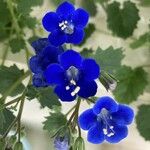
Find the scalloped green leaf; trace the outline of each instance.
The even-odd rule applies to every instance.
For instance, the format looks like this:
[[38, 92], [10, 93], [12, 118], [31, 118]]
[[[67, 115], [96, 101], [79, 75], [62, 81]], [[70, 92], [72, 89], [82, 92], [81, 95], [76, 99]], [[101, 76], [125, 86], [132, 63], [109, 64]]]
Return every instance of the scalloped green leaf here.
[[[0, 66], [0, 81], [1, 85], [0, 88], [0, 92], [2, 95], [6, 93], [5, 92], [19, 80], [24, 74], [24, 70], [20, 70], [16, 65], [15, 65], [8, 67], [4, 66]], [[25, 88], [23, 84], [21, 83], [15, 88], [17, 89], [14, 89], [10, 95], [11, 96], [15, 96], [23, 92], [24, 88]]]
[[133, 69], [131, 67], [123, 66], [123, 67], [119, 69], [115, 75], [115, 76], [119, 81], [118, 85], [114, 91], [114, 95], [117, 101], [128, 104], [136, 100], [137, 100], [138, 96], [140, 96], [144, 91], [148, 83], [147, 74], [142, 67], [140, 67]]
[[12, 123], [15, 118], [15, 117], [11, 111], [5, 108], [6, 109], [1, 110], [0, 113], [0, 134], [3, 135], [6, 131], [11, 123]]
[[67, 121], [66, 116], [59, 112], [60, 113], [51, 113], [50, 116], [46, 117], [46, 121], [42, 123], [44, 124], [44, 125], [43, 129], [48, 131], [51, 136], [53, 136], [59, 129], [65, 125], [66, 125]]
[[21, 39], [16, 38], [12, 39], [9, 43], [12, 53], [17, 53], [21, 51], [21, 50], [25, 48], [25, 41], [22, 39]]
[[110, 73], [115, 73], [117, 69], [121, 67], [121, 62], [124, 57], [124, 56], [122, 48], [120, 48], [114, 49], [111, 45], [110, 47], [104, 50], [103, 50], [99, 47], [96, 52], [94, 56], [94, 58], [96, 61], [100, 66], [101, 70], [104, 70]]
[[32, 7], [37, 6], [39, 6], [43, 4], [43, 0], [18, 0], [17, 6], [18, 10], [19, 13], [24, 14], [28, 14], [32, 11]]
[[145, 138], [143, 139], [150, 141], [150, 122], [149, 118], [150, 110], [150, 105], [141, 105], [139, 108], [139, 110], [137, 114], [136, 119], [137, 128], [141, 136]]
[[52, 109], [56, 106], [61, 106], [61, 104], [59, 100], [58, 99], [57, 95], [56, 95], [51, 87], [39, 88], [35, 88], [34, 86], [30, 85], [29, 84], [28, 88], [26, 96], [27, 96], [28, 100], [33, 100], [31, 99], [37, 98], [42, 108], [47, 107], [51, 109]]
[[137, 24], [140, 18], [139, 15], [139, 11], [135, 4], [136, 3], [134, 3], [130, 1], [125, 1], [123, 4], [123, 8], [121, 8], [120, 3], [115, 1], [110, 4], [109, 3], [106, 10], [107, 14], [107, 25], [109, 29], [113, 32], [113, 34], [125, 39], [129, 37], [133, 34], [134, 30], [137, 26]]

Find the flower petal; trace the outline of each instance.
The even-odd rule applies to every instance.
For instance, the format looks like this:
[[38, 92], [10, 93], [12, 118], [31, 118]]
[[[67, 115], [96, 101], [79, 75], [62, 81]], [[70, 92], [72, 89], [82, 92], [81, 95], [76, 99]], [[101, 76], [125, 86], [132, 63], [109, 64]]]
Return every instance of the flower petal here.
[[104, 140], [104, 136], [102, 128], [100, 124], [98, 122], [95, 126], [91, 127], [89, 131], [88, 132], [88, 138], [87, 136], [88, 141], [94, 144], [99, 144], [103, 142]]
[[84, 98], [87, 98], [95, 95], [97, 91], [97, 85], [95, 81], [85, 81], [80, 83], [79, 82], [80, 92], [79, 90], [78, 95]]
[[113, 131], [114, 131], [114, 135], [109, 137], [107, 136], [105, 136], [105, 139], [110, 143], [117, 143], [121, 141], [123, 139], [127, 137], [128, 133], [128, 128], [126, 126], [114, 125], [112, 126], [114, 126]]
[[39, 74], [34, 74], [33, 77], [32, 81], [34, 86], [37, 87], [46, 87], [47, 85], [43, 76], [40, 72]]
[[32, 42], [31, 46], [35, 49], [36, 54], [39, 54], [43, 49], [43, 48], [47, 47], [50, 43], [49, 44], [48, 38], [41, 38], [37, 40], [33, 42]]
[[70, 67], [73, 66], [77, 68], [79, 68], [80, 67], [82, 62], [82, 58], [79, 53], [76, 52], [72, 50], [67, 50], [67, 51], [60, 55], [59, 60], [60, 64], [62, 65], [65, 70], [66, 70]]
[[67, 35], [67, 43], [70, 43], [77, 44], [81, 43], [83, 39], [85, 34], [83, 29], [77, 28], [75, 28], [73, 34], [69, 35]]
[[39, 58], [36, 56], [34, 56], [30, 58], [29, 63], [30, 68], [33, 73], [38, 73], [42, 71], [39, 63]]
[[48, 31], [51, 32], [55, 30], [59, 27], [59, 18], [57, 14], [58, 13], [53, 12], [50, 12], [46, 13], [42, 20], [43, 27]]
[[119, 107], [117, 112], [112, 113], [113, 121], [114, 119], [116, 123], [120, 125], [128, 125], [132, 123], [134, 117], [134, 113], [132, 109], [128, 106], [120, 104], [119, 103]]
[[84, 77], [85, 75], [85, 80], [94, 80], [98, 78], [100, 74], [100, 67], [99, 66], [94, 59], [85, 59], [82, 64], [83, 71]]
[[76, 27], [83, 28], [87, 25], [89, 19], [89, 15], [88, 12], [81, 8], [77, 9], [74, 13], [74, 14], [72, 18], [73, 22]]
[[73, 90], [71, 87], [70, 90], [66, 90], [66, 87], [62, 85], [59, 85], [58, 87], [57, 85], [54, 91], [60, 99], [62, 101], [68, 101], [68, 102], [72, 101], [76, 99], [76, 95], [74, 96], [71, 95], [71, 93]]
[[56, 30], [54, 31], [50, 34], [48, 38], [51, 44], [55, 46], [59, 46], [65, 43], [67, 39], [67, 38], [66, 34], [65, 34], [59, 30]]
[[44, 75], [47, 81], [50, 85], [56, 84], [60, 84], [64, 83], [64, 71], [62, 67], [58, 64], [52, 64], [48, 66], [44, 73]]
[[44, 71], [48, 66], [49, 65], [53, 63], [57, 63], [58, 61], [58, 55], [64, 52], [64, 51], [61, 47], [47, 46], [47, 47], [43, 49], [42, 54], [41, 52], [40, 57], [41, 65]]
[[84, 130], [88, 130], [93, 126], [94, 126], [97, 121], [97, 116], [94, 114], [92, 109], [89, 109], [85, 111], [79, 116], [78, 123], [79, 121], [79, 126]]
[[56, 13], [60, 16], [66, 17], [74, 12], [75, 10], [74, 6], [70, 3], [68, 2], [63, 2], [63, 3], [59, 5], [56, 11]]
[[105, 97], [101, 97], [95, 104], [93, 108], [93, 110], [95, 114], [99, 114], [103, 108], [107, 109], [110, 113], [115, 112], [118, 110], [118, 104], [115, 102], [116, 101], [111, 98], [107, 96], [103, 96]]

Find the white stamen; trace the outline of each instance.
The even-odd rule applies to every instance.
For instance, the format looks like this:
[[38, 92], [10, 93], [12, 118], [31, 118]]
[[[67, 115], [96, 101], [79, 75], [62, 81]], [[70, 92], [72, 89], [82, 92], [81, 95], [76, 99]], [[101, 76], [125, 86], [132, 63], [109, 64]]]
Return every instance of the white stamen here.
[[113, 129], [114, 127], [115, 126], [110, 126], [110, 129]]
[[107, 129], [104, 128], [103, 131], [104, 135], [107, 135], [108, 134]]
[[106, 136], [110, 137], [114, 135], [114, 134], [115, 133], [111, 133]]
[[66, 24], [69, 22], [67, 21], [63, 22]]
[[76, 82], [72, 79], [70, 82], [71, 84], [76, 85]]
[[74, 91], [76, 94], [80, 91], [80, 87], [78, 85]]
[[68, 86], [66, 86], [66, 90], [69, 90], [71, 88]]
[[75, 96], [77, 94], [73, 91], [71, 94], [71, 96]]

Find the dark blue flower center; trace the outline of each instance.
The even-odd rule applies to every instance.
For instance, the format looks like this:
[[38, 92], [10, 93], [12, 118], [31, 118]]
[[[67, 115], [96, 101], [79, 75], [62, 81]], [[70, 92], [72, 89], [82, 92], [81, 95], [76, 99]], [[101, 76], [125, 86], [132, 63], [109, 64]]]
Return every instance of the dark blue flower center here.
[[102, 123], [103, 125], [103, 131], [104, 135], [108, 136], [109, 137], [114, 136], [115, 133], [113, 129], [114, 129], [114, 126], [111, 125], [112, 119], [112, 117], [107, 109], [103, 108], [100, 113], [99, 113], [97, 117], [97, 121]]
[[74, 91], [71, 92], [71, 95], [74, 96], [79, 92], [80, 88], [81, 87], [77, 86], [76, 82], [78, 81], [79, 77], [79, 71], [76, 67], [72, 66], [70, 67], [69, 68], [66, 72], [66, 76], [69, 82], [69, 85], [66, 86], [66, 90], [69, 90], [70, 88], [70, 86], [74, 86]]
[[68, 34], [73, 34], [74, 30], [74, 26], [72, 22], [69, 22], [65, 20], [66, 21], [63, 21], [60, 23], [59, 24], [60, 29], [65, 33]]

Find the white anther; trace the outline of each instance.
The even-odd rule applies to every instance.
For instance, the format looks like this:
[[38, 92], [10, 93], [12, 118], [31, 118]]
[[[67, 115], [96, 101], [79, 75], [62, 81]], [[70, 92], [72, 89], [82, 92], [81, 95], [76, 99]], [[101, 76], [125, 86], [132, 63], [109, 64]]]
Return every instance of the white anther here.
[[74, 85], [76, 85], [76, 82], [73, 80], [71, 80], [70, 83]]
[[66, 90], [69, 90], [71, 88], [68, 86], [66, 86]]
[[77, 86], [74, 91], [76, 94], [80, 91], [80, 87], [78, 86]]
[[110, 137], [114, 135], [114, 134], [115, 133], [111, 133], [106, 136]]
[[61, 30], [64, 30], [65, 28], [66, 27], [61, 27]]
[[104, 128], [103, 131], [104, 135], [107, 135], [108, 134], [107, 129]]
[[67, 22], [69, 21], [65, 21], [65, 24], [69, 23]]
[[110, 129], [113, 129], [114, 127], [115, 126], [110, 126]]
[[59, 27], [63, 26], [65, 24], [63, 23], [59, 23]]
[[77, 94], [73, 91], [71, 94], [71, 96], [75, 96]]

